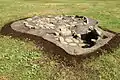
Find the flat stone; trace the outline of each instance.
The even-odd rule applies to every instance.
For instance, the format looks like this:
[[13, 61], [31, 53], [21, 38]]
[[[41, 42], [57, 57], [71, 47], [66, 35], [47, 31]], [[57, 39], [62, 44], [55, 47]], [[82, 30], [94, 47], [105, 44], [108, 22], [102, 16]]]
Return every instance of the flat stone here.
[[83, 44], [77, 44], [81, 47], [87, 45], [85, 44], [81, 43]]
[[93, 26], [89, 26], [90, 31], [91, 30], [94, 30], [94, 27]]
[[70, 30], [65, 28], [61, 28], [61, 31], [59, 31], [63, 37], [64, 36], [71, 35], [71, 31]]
[[25, 26], [31, 29], [35, 29], [35, 26], [31, 25], [28, 24], [28, 22], [24, 22]]
[[74, 24], [74, 25], [78, 23], [76, 22], [71, 23]]
[[74, 41], [71, 39], [73, 38], [66, 38], [65, 41], [69, 43]]
[[63, 17], [57, 16], [56, 15], [55, 19], [62, 20]]
[[69, 24], [65, 24], [65, 26], [69, 27], [70, 25]]
[[102, 32], [100, 32], [96, 27], [95, 29], [98, 34], [98, 35], [102, 36]]
[[92, 39], [91, 40], [91, 41], [96, 42], [98, 40]]
[[78, 40], [74, 38], [73, 37], [73, 41], [76, 43], [79, 43], [79, 40]]
[[32, 21], [32, 18], [28, 18], [28, 19], [25, 20], [27, 21]]
[[56, 25], [52, 24], [47, 24], [50, 26], [54, 27]]
[[56, 34], [54, 35], [59, 36], [59, 33], [57, 32], [54, 33]]
[[76, 35], [80, 38], [81, 38], [81, 35], [79, 34]]
[[75, 43], [69, 43], [70, 46], [77, 46], [77, 44]]
[[62, 44], [67, 44], [65, 45], [69, 44], [66, 42], [62, 42]]
[[52, 29], [56, 29], [55, 28], [51, 26], [50, 28]]
[[64, 38], [63, 37], [59, 37], [60, 42], [63, 43], [64, 43]]

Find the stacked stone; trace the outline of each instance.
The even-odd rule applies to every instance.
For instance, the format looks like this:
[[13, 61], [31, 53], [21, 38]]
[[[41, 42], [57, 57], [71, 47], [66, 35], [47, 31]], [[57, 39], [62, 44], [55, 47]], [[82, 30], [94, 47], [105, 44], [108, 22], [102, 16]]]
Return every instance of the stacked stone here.
[[[84, 43], [83, 42], [81, 39], [81, 34], [87, 34], [90, 30], [94, 30], [94, 27], [89, 25], [87, 21], [85, 20], [88, 18], [83, 17], [67, 16], [58, 16], [54, 17], [54, 16], [41, 17], [35, 16], [36, 17], [29, 18], [24, 21], [25, 26], [29, 28], [30, 29], [35, 29], [37, 30], [42, 29], [47, 30], [45, 29], [49, 30], [47, 29], [52, 30], [54, 30], [54, 35], [53, 35], [56, 39], [57, 40], [61, 43], [66, 45], [75, 46], [80, 46]], [[100, 33], [99, 30], [98, 32]]]

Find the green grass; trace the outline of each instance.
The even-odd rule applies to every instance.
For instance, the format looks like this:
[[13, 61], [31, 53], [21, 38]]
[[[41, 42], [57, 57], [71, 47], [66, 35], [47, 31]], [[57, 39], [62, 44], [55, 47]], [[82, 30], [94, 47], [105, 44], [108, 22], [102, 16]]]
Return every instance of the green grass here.
[[[107, 53], [102, 55], [98, 57], [93, 57], [89, 59], [80, 60], [79, 63], [73, 62], [73, 66], [67, 66], [64, 61], [59, 62], [59, 59], [51, 59], [49, 53], [45, 53], [41, 51], [38, 50], [33, 42], [24, 40], [14, 39], [8, 36], [4, 36], [0, 35], [0, 80], [4, 78], [7, 80], [119, 80], [120, 78], [120, 48], [116, 49], [113, 53]], [[116, 32], [120, 32], [120, 2], [116, 0], [117, 1], [102, 1], [74, 0], [45, 0], [0, 0], [0, 25], [1, 29], [6, 23], [12, 21], [26, 17], [30, 17], [36, 15], [58, 15], [62, 14], [69, 15], [84, 15], [98, 20], [103, 28], [106, 28]]]

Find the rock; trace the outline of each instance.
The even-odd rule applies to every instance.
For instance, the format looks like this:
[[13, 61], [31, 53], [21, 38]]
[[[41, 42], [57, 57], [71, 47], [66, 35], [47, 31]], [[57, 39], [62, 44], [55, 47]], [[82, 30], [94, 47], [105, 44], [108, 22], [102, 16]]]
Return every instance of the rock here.
[[63, 37], [59, 37], [60, 42], [63, 44], [68, 44], [67, 41], [66, 43]]
[[24, 22], [25, 26], [31, 29], [35, 29], [35, 26], [31, 25], [28, 24], [28, 22]]
[[83, 44], [77, 44], [81, 47], [87, 45], [85, 44], [81, 43]]
[[69, 29], [65, 28], [62, 26], [59, 28], [59, 32], [62, 36], [66, 36], [71, 35], [71, 31]]
[[43, 25], [39, 25], [40, 28], [45, 29]]
[[60, 42], [63, 43], [64, 43], [64, 38], [63, 37], [59, 37]]
[[52, 24], [47, 24], [51, 27], [52, 26], [53, 27], [56, 25]]
[[71, 23], [74, 25], [75, 25], [78, 23], [76, 22]]
[[66, 38], [65, 41], [69, 43], [74, 41], [71, 39], [73, 38]]
[[75, 43], [69, 43], [70, 46], [77, 46], [77, 44]]
[[85, 22], [82, 24], [87, 25], [87, 23]]
[[91, 40], [91, 41], [96, 42], [98, 40], [92, 39]]
[[78, 23], [82, 26], [85, 24], [83, 23]]
[[67, 44], [65, 45], [69, 44], [67, 42], [63, 42], [62, 44]]
[[71, 17], [74, 21], [75, 17], [74, 16]]
[[49, 23], [50, 19], [50, 18], [46, 18], [46, 19]]
[[57, 32], [54, 33], [56, 34], [54, 35], [59, 36], [59, 33]]
[[55, 37], [55, 40], [59, 41], [59, 38], [57, 37]]
[[80, 39], [79, 38], [79, 43], [84, 43], [84, 41]]
[[94, 30], [94, 27], [93, 26], [89, 26], [90, 31], [91, 30]]
[[51, 26], [50, 28], [52, 29], [56, 29], [55, 28]]
[[85, 35], [86, 34], [91, 32], [91, 30], [86, 30], [86, 31]]
[[45, 28], [50, 29], [50, 28], [49, 24], [45, 24], [45, 26], [44, 24]]
[[57, 16], [56, 15], [55, 19], [60, 20], [62, 20], [63, 17]]
[[27, 18], [26, 21], [32, 21], [32, 18]]
[[35, 20], [41, 18], [39, 16], [35, 16], [31, 19]]
[[73, 41], [76, 43], [79, 43], [79, 40], [78, 40], [74, 38], [73, 37]]
[[69, 27], [70, 25], [69, 24], [65, 24], [65, 26]]
[[79, 34], [76, 35], [81, 39], [81, 35]]
[[49, 26], [45, 26], [45, 28], [50, 29], [50, 27]]
[[40, 24], [36, 23], [37, 26], [40, 26], [38, 25]]
[[97, 29], [95, 28], [96, 31], [99, 36], [102, 36], [102, 32], [101, 32]]
[[52, 29], [56, 29], [54, 27], [56, 26], [53, 24], [49, 24], [49, 27]]
[[73, 24], [70, 25], [73, 27], [75, 27], [75, 25]]

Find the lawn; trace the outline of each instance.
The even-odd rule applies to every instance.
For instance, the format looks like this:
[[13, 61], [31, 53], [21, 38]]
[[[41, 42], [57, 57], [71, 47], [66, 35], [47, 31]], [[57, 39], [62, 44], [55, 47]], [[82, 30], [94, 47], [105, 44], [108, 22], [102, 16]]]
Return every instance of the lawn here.
[[[34, 42], [26, 40], [21, 40], [18, 38], [12, 38], [9, 36], [0, 35], [0, 80], [119, 80], [120, 78], [120, 47], [116, 48], [113, 53], [105, 53], [97, 57], [93, 56], [93, 57], [80, 60], [77, 64], [77, 62], [73, 60], [71, 65], [67, 65], [65, 61], [60, 59], [56, 56], [48, 55], [50, 54], [39, 50], [35, 45]], [[23, 18], [28, 17], [30, 17], [36, 15], [59, 15], [63, 14], [68, 15], [83, 15], [96, 19], [100, 22], [100, 26], [104, 28], [106, 28], [116, 32], [120, 32], [120, 1], [103, 1], [99, 1], [77, 0], [47, 0], [0, 0], [0, 28], [1, 28], [6, 24], [9, 22]]]

